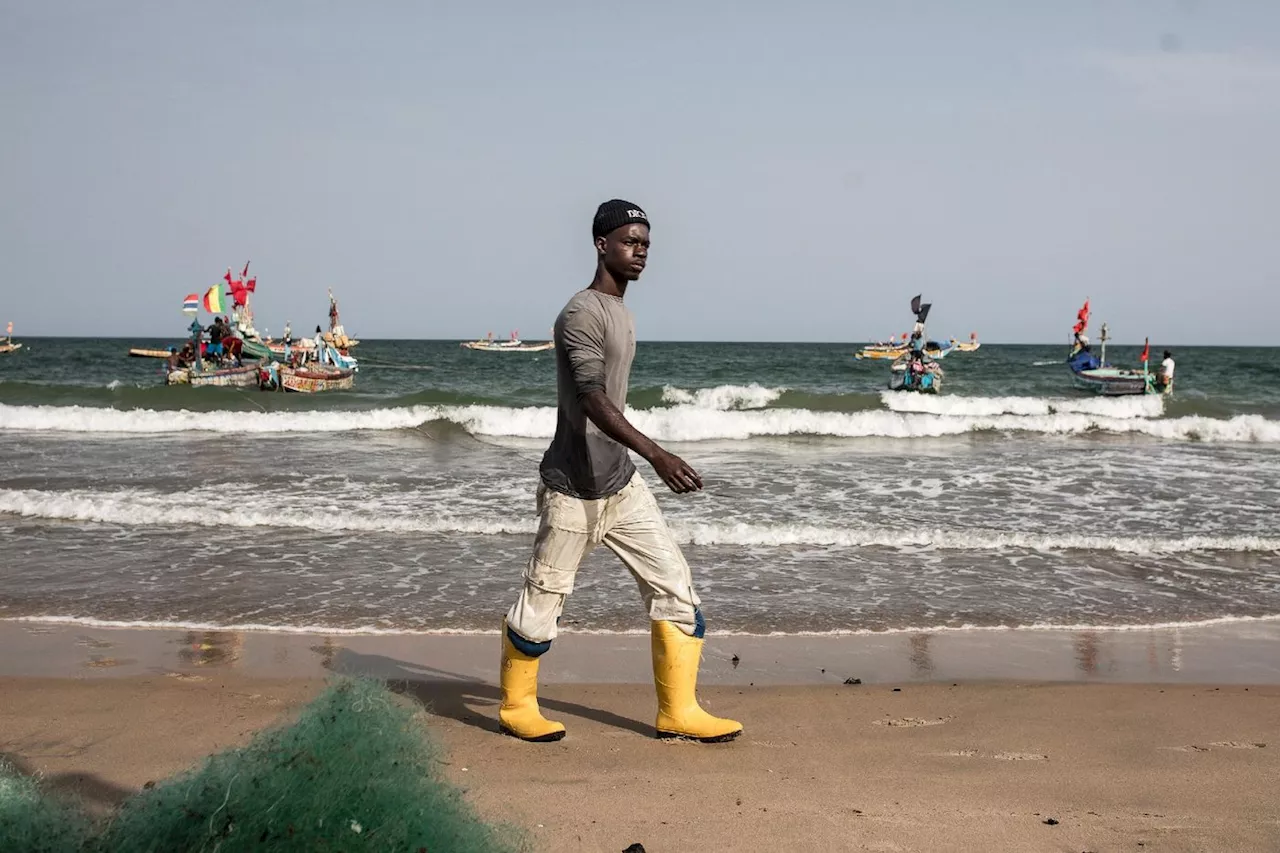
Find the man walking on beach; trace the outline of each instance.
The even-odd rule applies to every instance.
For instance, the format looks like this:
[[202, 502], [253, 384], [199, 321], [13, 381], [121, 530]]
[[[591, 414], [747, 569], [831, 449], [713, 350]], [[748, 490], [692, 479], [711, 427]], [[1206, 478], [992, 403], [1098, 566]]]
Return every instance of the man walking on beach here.
[[616, 199], [600, 204], [591, 227], [598, 261], [593, 284], [571, 297], [554, 325], [558, 400], [557, 430], [540, 466], [541, 481], [537, 493], [539, 526], [519, 597], [504, 619], [502, 643], [500, 729], [528, 741], [555, 741], [565, 736], [564, 726], [541, 716], [536, 695], [539, 657], [548, 651], [580, 563], [601, 542], [614, 552], [635, 577], [651, 619], [653, 670], [658, 700], [657, 735], [713, 742], [731, 740], [742, 732], [741, 723], [708, 715], [696, 702], [696, 683], [705, 627], [689, 567], [667, 527], [654, 498], [628, 456], [628, 448], [647, 460], [672, 492], [686, 493], [702, 489], [701, 478], [691, 467], [635, 429], [623, 415], [635, 345], [634, 320], [623, 301], [629, 283], [641, 277], [650, 245], [648, 215], [634, 203]]

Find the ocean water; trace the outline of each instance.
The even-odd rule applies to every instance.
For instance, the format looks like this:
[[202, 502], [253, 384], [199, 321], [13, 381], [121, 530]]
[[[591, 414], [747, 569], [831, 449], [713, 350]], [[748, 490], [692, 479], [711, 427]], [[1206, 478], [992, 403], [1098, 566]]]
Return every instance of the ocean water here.
[[[638, 461], [693, 566], [712, 631], [818, 633], [1053, 626], [1123, 628], [1280, 617], [1280, 349], [1176, 348], [1177, 386], [1172, 398], [1099, 399], [1071, 389], [1062, 346], [992, 346], [947, 357], [945, 392], [933, 398], [886, 391], [888, 363], [854, 361], [855, 345], [640, 342], [628, 403], [634, 423], [699, 469], [707, 489], [688, 497], [668, 493], [642, 461]], [[25, 339], [26, 349], [0, 360], [0, 618], [341, 632], [493, 631], [516, 593], [532, 540], [538, 462], [554, 428], [554, 355], [463, 351], [456, 341], [365, 341], [356, 351], [362, 365], [354, 392], [313, 396], [162, 386], [158, 361], [126, 357], [128, 346], [167, 346], [171, 341]], [[578, 631], [643, 631], [647, 623], [632, 580], [604, 548], [584, 562], [563, 626]], [[1110, 347], [1113, 362], [1133, 363], [1138, 347]]]

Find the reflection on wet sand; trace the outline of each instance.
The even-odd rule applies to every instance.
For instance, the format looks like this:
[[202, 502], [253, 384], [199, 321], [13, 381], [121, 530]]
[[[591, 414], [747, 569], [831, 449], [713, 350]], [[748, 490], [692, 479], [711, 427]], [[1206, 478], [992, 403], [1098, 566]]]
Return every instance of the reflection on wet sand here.
[[931, 677], [934, 672], [934, 665], [930, 648], [930, 643], [933, 638], [933, 634], [914, 634], [909, 637], [910, 659], [914, 675], [918, 677]]
[[326, 636], [320, 644], [309, 648], [320, 656], [321, 664], [326, 670], [332, 670], [335, 656], [343, 647], [334, 642], [332, 638]]
[[89, 650], [82, 665], [87, 668], [104, 669], [130, 665], [136, 662], [133, 658], [118, 658], [105, 653], [110, 649], [114, 648], [115, 644], [89, 635], [79, 635], [76, 641], [76, 645]]
[[1091, 631], [1085, 631], [1076, 635], [1073, 641], [1075, 652], [1076, 667], [1083, 673], [1089, 675], [1094, 675], [1098, 673], [1099, 641], [1098, 633]]
[[195, 666], [214, 666], [231, 664], [239, 659], [244, 643], [244, 635], [236, 632], [199, 631], [184, 632], [178, 651], [178, 658], [184, 664]]

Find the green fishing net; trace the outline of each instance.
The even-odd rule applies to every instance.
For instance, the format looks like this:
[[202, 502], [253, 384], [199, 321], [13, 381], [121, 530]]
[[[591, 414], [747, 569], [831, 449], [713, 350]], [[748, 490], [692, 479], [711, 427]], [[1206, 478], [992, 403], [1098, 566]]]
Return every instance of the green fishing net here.
[[404, 851], [408, 853], [499, 853], [526, 849], [525, 839], [517, 829], [484, 824], [442, 773], [443, 761], [411, 708], [404, 707], [382, 685], [365, 680], [337, 681], [304, 709], [296, 722], [261, 732], [247, 746], [215, 754], [201, 766], [132, 796], [111, 818], [89, 829], [86, 820], [40, 797], [29, 780], [0, 776], [0, 850], [10, 853], [79, 851], [83, 853], [149, 853], [268, 851]]
[[19, 853], [77, 853], [82, 850], [88, 827], [87, 821], [82, 815], [60, 802], [43, 796], [33, 781], [20, 775], [15, 768], [0, 759], [0, 851]]

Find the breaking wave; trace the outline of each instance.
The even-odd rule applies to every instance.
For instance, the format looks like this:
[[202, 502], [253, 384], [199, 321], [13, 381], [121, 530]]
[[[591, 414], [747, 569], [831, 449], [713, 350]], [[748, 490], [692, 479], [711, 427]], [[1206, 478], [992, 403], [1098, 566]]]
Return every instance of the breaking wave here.
[[788, 389], [784, 388], [768, 388], [754, 383], [746, 386], [726, 385], [689, 391], [671, 386], [664, 386], [662, 396], [663, 402], [678, 405], [689, 405], [694, 407], [721, 411], [728, 410], [761, 409], [776, 401]]
[[1082, 398], [990, 397], [962, 397], [930, 396], [883, 391], [881, 395], [885, 407], [892, 411], [908, 413], [923, 413], [953, 416], [970, 416], [987, 417], [1005, 414], [1027, 416], [1042, 416], [1058, 414], [1076, 414], [1095, 415], [1119, 419], [1160, 417], [1164, 410], [1164, 399], [1156, 396], [1096, 397]]
[[[0, 514], [48, 520], [107, 523], [125, 526], [167, 526], [229, 528], [270, 528], [403, 534], [529, 535], [535, 532], [535, 519], [489, 518], [422, 513], [410, 506], [402, 516], [375, 505], [364, 511], [346, 508], [327, 508], [323, 513], [287, 508], [267, 496], [263, 507], [216, 508], [184, 494], [168, 494], [135, 490], [117, 492], [83, 491], [0, 490]], [[1196, 536], [1184, 537], [1100, 536], [1008, 532], [995, 530], [895, 529], [868, 527], [844, 528], [795, 524], [691, 523], [672, 520], [671, 527], [678, 541], [698, 545], [882, 547], [974, 551], [1012, 549], [1053, 551], [1072, 550], [1107, 551], [1140, 555], [1169, 554], [1205, 551], [1280, 552], [1280, 537], [1248, 536]]]
[[[1257, 415], [1240, 415], [1227, 419], [1190, 416], [1175, 418], [1147, 418], [1134, 411], [1115, 409], [1109, 414], [1054, 410], [1041, 400], [1034, 407], [1045, 406], [1045, 413], [950, 414], [904, 411], [818, 412], [802, 409], [720, 410], [687, 405], [627, 412], [638, 428], [660, 441], [742, 440], [757, 437], [820, 436], [847, 438], [924, 438], [994, 431], [1070, 435], [1098, 432], [1217, 443], [1280, 443], [1280, 422]], [[212, 433], [253, 434], [315, 433], [416, 429], [437, 421], [450, 421], [473, 435], [549, 439], [555, 430], [555, 411], [552, 407], [446, 406], [409, 406], [358, 411], [214, 412], [127, 410], [72, 406], [0, 406], [0, 429], [62, 433], [144, 434]], [[956, 407], [1014, 408], [995, 398], [994, 404], [962, 399]]]

